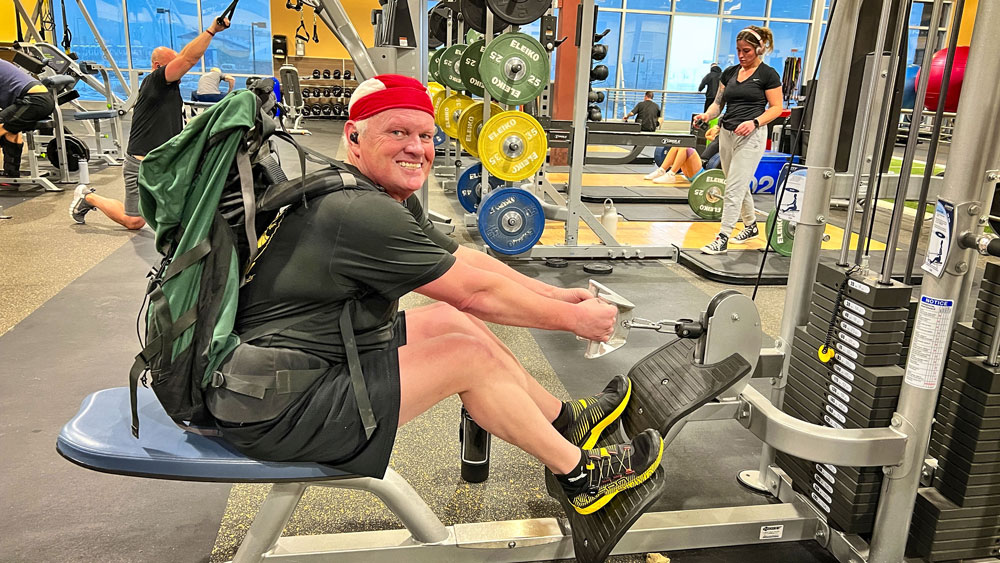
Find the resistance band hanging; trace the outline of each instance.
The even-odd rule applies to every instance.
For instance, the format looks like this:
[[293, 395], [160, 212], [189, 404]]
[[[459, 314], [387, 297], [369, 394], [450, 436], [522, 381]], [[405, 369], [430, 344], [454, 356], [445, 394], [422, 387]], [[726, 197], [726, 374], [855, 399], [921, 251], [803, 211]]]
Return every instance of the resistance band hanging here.
[[53, 32], [53, 40], [55, 37], [54, 33], [55, 29], [55, 20], [51, 5], [51, 0], [41, 0], [42, 2], [39, 14], [39, 30], [43, 41], [47, 41], [47, 32]]
[[310, 41], [310, 37], [308, 33], [308, 30], [304, 23], [304, 19], [301, 10], [299, 10], [300, 14], [300, 23], [296, 29], [295, 36], [296, 40], [298, 40], [306, 42]]
[[319, 44], [319, 40], [317, 30], [317, 12], [314, 6], [313, 13], [313, 22], [312, 41]]
[[65, 0], [60, 0], [63, 29], [63, 38], [61, 44], [65, 53], [72, 59], [77, 59], [71, 51], [72, 38], [72, 34], [69, 27], [66, 15], [65, 4]]
[[231, 25], [237, 5], [240, 0], [233, 0], [231, 3], [216, 20], [217, 25], [227, 28], [230, 26], [224, 21], [228, 19]]

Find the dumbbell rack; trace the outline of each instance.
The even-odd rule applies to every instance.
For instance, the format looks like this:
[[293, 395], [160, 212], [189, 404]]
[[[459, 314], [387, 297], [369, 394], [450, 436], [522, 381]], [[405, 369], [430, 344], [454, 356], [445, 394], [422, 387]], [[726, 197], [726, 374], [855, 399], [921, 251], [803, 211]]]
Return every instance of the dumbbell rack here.
[[909, 550], [931, 561], [942, 561], [996, 557], [1000, 554], [1000, 423], [1000, 369], [989, 366], [987, 358], [997, 334], [997, 319], [1000, 314], [1000, 265], [987, 263], [972, 323], [956, 323], [947, 360], [929, 448], [929, 456], [936, 459], [932, 488], [919, 489], [910, 529]]
[[[358, 85], [356, 77], [353, 61], [341, 59], [329, 59], [310, 57], [288, 57], [289, 61], [298, 60], [293, 63], [299, 71], [300, 77], [300, 83], [303, 93], [309, 90], [310, 96], [303, 95], [304, 107], [303, 116], [307, 118], [340, 119], [346, 119], [349, 94], [343, 92], [351, 91]], [[322, 78], [314, 78], [312, 74], [316, 70], [321, 71], [328, 70], [332, 73], [339, 71], [341, 78]], [[340, 88], [340, 95], [325, 95], [324, 90], [334, 90]], [[316, 110], [324, 106], [330, 107], [329, 113], [320, 113]], [[351, 79], [342, 78], [344, 71], [351, 72]], [[319, 92], [319, 96], [313, 95]]]
[[[908, 317], [911, 287], [896, 283], [887, 287], [836, 265], [819, 264], [808, 323], [796, 329], [782, 410], [804, 421], [835, 428], [873, 428], [890, 426], [905, 371], [898, 364]], [[882, 467], [845, 467], [809, 462], [778, 452], [775, 459], [777, 463], [792, 479], [794, 487], [806, 496], [825, 514], [832, 527], [848, 534], [864, 534], [872, 531], [883, 478]], [[828, 343], [836, 355], [826, 363], [819, 359], [819, 350]]]

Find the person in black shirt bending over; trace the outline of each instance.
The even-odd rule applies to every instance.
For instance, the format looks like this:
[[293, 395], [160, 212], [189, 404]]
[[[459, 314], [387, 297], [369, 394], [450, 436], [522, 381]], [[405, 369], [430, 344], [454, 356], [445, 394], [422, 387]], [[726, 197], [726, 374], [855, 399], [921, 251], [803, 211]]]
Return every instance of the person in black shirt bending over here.
[[640, 102], [625, 116], [624, 121], [628, 121], [631, 116], [636, 115], [636, 122], [640, 123], [640, 130], [649, 132], [656, 131], [659, 125], [659, 119], [661, 114], [660, 109], [652, 100], [654, 93], [651, 91], [647, 91], [644, 96], [644, 100]]
[[[728, 68], [722, 73], [719, 89], [714, 102], [705, 112], [694, 117], [695, 123], [706, 122], [718, 116], [725, 105], [726, 112], [721, 121], [722, 128], [719, 135], [722, 169], [727, 174], [721, 227], [717, 239], [700, 249], [707, 254], [726, 253], [729, 243], [742, 244], [759, 235], [754, 204], [749, 186], [766, 146], [766, 124], [780, 116], [782, 109], [782, 82], [776, 70], [763, 63], [760, 57], [773, 50], [773, 34], [769, 28], [751, 26], [739, 32], [736, 41], [739, 64]], [[739, 233], [731, 237], [737, 218], [741, 215], [744, 227]]]
[[717, 64], [713, 63], [710, 68], [709, 73], [704, 76], [698, 88], [699, 93], [704, 89], [706, 98], [704, 107], [704, 111], [707, 111], [715, 99], [720, 82], [722, 70]]
[[85, 185], [78, 186], [70, 207], [70, 214], [75, 223], [84, 224], [86, 213], [95, 208], [101, 210], [107, 217], [130, 230], [140, 229], [146, 224], [139, 212], [138, 176], [140, 164], [147, 154], [181, 132], [183, 128], [182, 105], [179, 83], [181, 79], [203, 56], [215, 34], [229, 27], [229, 21], [224, 19], [223, 26], [213, 19], [211, 26], [190, 42], [178, 53], [169, 48], [161, 46], [154, 49], [151, 55], [151, 64], [153, 71], [142, 80], [134, 110], [126, 158], [122, 168], [125, 186], [125, 202], [96, 195], [93, 188]]

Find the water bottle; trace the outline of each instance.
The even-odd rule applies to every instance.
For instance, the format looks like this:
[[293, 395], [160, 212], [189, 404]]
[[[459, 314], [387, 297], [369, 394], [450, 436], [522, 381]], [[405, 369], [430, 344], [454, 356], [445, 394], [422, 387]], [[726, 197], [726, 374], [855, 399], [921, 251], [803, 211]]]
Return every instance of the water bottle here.
[[89, 161], [85, 158], [78, 158], [78, 167], [79, 183], [85, 185], [89, 184], [90, 180], [89, 175]]
[[459, 433], [461, 445], [461, 478], [467, 482], [476, 483], [485, 481], [489, 475], [491, 435], [473, 420], [463, 405], [461, 409], [461, 419]]
[[604, 201], [604, 209], [599, 221], [609, 233], [614, 237], [616, 236], [618, 220], [618, 214], [613, 202], [614, 201], [609, 198]]

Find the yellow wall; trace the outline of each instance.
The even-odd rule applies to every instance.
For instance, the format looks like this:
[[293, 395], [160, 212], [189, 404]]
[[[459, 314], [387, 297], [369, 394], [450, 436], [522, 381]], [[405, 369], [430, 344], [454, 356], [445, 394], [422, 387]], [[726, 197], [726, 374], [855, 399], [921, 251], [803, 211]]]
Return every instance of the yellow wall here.
[[[17, 40], [17, 34], [15, 20], [15, 14], [16, 12], [13, 1], [8, 1], [0, 0], [0, 41], [8, 42]], [[29, 15], [32, 13], [38, 0], [22, 0], [22, 3]], [[29, 34], [25, 31], [26, 39]]]
[[962, 46], [966, 46], [970, 45], [973, 27], [979, 0], [966, 0], [963, 11], [962, 20], [960, 27], [958, 41], [958, 45]]
[[[294, 41], [295, 31], [299, 24], [300, 13], [311, 36], [313, 26], [313, 14], [311, 8], [303, 7], [302, 13], [285, 8], [285, 0], [271, 0], [272, 35], [285, 35], [288, 39], [288, 48], [290, 55], [295, 53]], [[378, 0], [350, 0], [342, 3], [347, 14], [353, 23], [365, 45], [371, 47], [374, 43], [374, 31], [370, 21], [371, 11], [380, 7]], [[350, 58], [347, 50], [321, 21], [317, 20], [319, 43], [309, 42], [304, 51], [307, 57]]]

